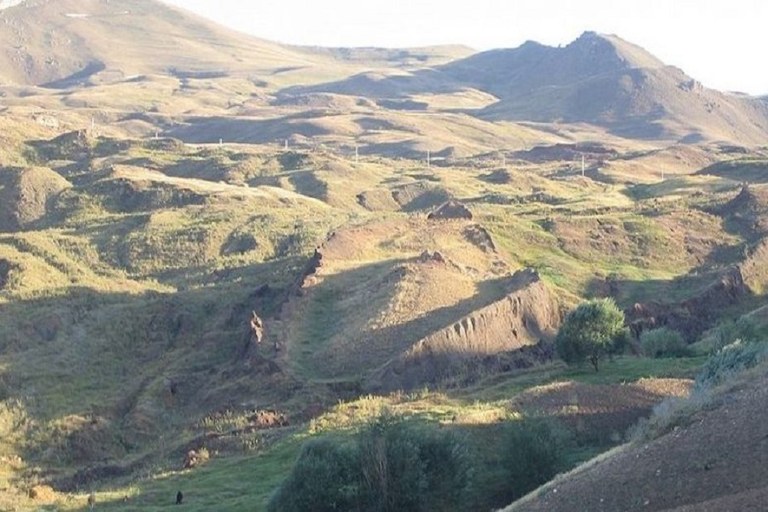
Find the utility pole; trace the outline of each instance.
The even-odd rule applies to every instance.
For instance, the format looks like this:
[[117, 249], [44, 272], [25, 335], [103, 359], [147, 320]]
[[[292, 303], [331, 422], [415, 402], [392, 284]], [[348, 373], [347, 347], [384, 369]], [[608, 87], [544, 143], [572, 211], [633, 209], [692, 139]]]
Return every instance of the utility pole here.
[[288, 139], [285, 139], [284, 144], [284, 150], [287, 151], [289, 150], [289, 144]]
[[431, 166], [431, 154], [430, 150], [427, 150], [427, 168], [430, 168]]
[[585, 158], [583, 154], [582, 153], [581, 160], [581, 176], [584, 177], [585, 175]]
[[359, 149], [357, 143], [355, 146], [355, 162], [358, 163], [359, 161]]

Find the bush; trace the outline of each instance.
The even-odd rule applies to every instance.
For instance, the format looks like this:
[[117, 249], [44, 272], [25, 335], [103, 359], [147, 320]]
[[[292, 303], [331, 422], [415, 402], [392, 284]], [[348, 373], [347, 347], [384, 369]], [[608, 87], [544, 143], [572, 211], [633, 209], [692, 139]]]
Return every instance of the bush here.
[[472, 457], [463, 439], [458, 435], [446, 430], [438, 430], [424, 426], [416, 427], [419, 450], [419, 457], [423, 465], [426, 486], [423, 490], [423, 510], [436, 511], [452, 511], [464, 509], [472, 486], [474, 474]]
[[720, 350], [709, 357], [696, 379], [696, 388], [700, 389], [715, 386], [723, 382], [733, 375], [757, 365], [768, 357], [768, 344], [764, 342], [755, 342], [751, 343], [738, 340], [720, 349]]
[[581, 304], [567, 315], [557, 335], [555, 342], [558, 355], [568, 364], [580, 364], [589, 359], [595, 370], [599, 371], [599, 362], [604, 356], [619, 353], [623, 350], [628, 338], [628, 331], [624, 324], [624, 315], [612, 299], [599, 299], [589, 301]]
[[350, 443], [323, 438], [307, 442], [290, 474], [270, 500], [269, 511], [322, 511], [409, 512], [462, 510], [470, 486], [472, 466], [468, 454], [459, 439], [449, 432], [385, 415], [370, 423]]
[[643, 353], [648, 357], [656, 358], [675, 357], [683, 357], [689, 354], [688, 346], [680, 333], [674, 330], [664, 327], [646, 331], [640, 335], [640, 342]]
[[737, 341], [750, 342], [758, 341], [765, 332], [753, 319], [743, 316], [734, 321], [722, 322], [714, 331], [714, 349], [718, 350]]
[[422, 495], [427, 487], [424, 461], [420, 457], [420, 444], [418, 439], [409, 432], [405, 424], [385, 417], [376, 421], [361, 433], [358, 443], [360, 454], [360, 467], [362, 479], [360, 489], [360, 498], [361, 510], [374, 512], [397, 511], [421, 511]]
[[501, 464], [508, 484], [503, 497], [509, 503], [521, 497], [551, 479], [559, 472], [565, 469], [568, 463], [566, 456], [573, 439], [571, 434], [554, 421], [541, 419], [527, 419], [513, 422], [506, 426], [500, 440], [499, 449], [503, 454]]
[[357, 456], [354, 447], [326, 438], [320, 438], [306, 442], [290, 474], [272, 497], [268, 506], [269, 512], [342, 511], [355, 510], [358, 489], [356, 483], [358, 477]]

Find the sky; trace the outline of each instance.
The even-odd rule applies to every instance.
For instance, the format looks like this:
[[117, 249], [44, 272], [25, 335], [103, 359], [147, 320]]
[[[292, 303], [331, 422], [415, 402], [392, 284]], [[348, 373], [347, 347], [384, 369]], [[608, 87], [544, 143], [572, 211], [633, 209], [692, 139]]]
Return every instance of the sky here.
[[385, 0], [165, 0], [233, 28], [270, 40], [297, 45], [410, 47], [443, 44], [461, 44], [480, 50], [517, 47], [528, 39], [555, 46], [568, 43], [587, 30], [616, 35], [645, 48], [666, 63], [679, 67], [706, 86], [728, 91], [739, 91], [757, 95], [768, 94], [768, 65], [763, 54], [768, 47], [768, 0]]

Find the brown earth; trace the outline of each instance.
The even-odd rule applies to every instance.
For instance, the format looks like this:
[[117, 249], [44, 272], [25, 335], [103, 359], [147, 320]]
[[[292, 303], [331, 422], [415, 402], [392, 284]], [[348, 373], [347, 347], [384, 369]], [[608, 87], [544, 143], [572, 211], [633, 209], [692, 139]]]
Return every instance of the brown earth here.
[[768, 393], [768, 372], [763, 368], [758, 374], [718, 394], [711, 405], [695, 413], [681, 424], [653, 441], [628, 445], [600, 459], [585, 465], [561, 477], [507, 508], [507, 512], [540, 511], [555, 512], [580, 510], [594, 512], [677, 511], [731, 512], [737, 510], [764, 510], [768, 478], [766, 421]]
[[389, 188], [382, 187], [364, 191], [358, 194], [356, 198], [358, 204], [371, 211], [412, 211], [433, 208], [442, 203], [449, 197], [448, 192], [438, 185], [425, 181], [416, 181], [416, 182], [399, 185]]
[[[372, 371], [409, 350], [416, 343], [433, 333], [449, 329], [457, 321], [498, 301], [508, 294], [509, 268], [497, 252], [490, 234], [481, 226], [463, 219], [447, 222], [435, 222], [422, 218], [376, 221], [337, 230], [320, 246], [298, 280], [291, 296], [279, 314], [279, 328], [274, 331], [287, 350], [283, 352], [289, 361], [300, 361], [327, 377]], [[526, 329], [520, 328], [521, 336], [535, 344], [541, 336], [538, 331], [528, 337]], [[542, 321], [541, 329], [549, 328], [552, 324]], [[336, 322], [336, 318], [345, 318], [345, 322]]]
[[682, 302], [675, 304], [664, 303], [655, 301], [642, 304], [636, 304], [625, 311], [627, 322], [636, 336], [645, 330], [663, 326], [667, 326], [679, 332], [687, 339], [691, 341], [713, 325], [722, 310], [739, 302], [751, 294], [751, 290], [745, 283], [742, 271], [738, 266], [734, 266], [724, 272], [697, 294]]
[[683, 397], [688, 395], [692, 384], [691, 380], [677, 379], [642, 379], [634, 383], [615, 385], [598, 385], [567, 381], [536, 387], [519, 394], [509, 403], [512, 409], [557, 418], [573, 429], [579, 437], [599, 442], [615, 442], [623, 439], [626, 432], [637, 423], [640, 418], [649, 416], [654, 406], [666, 397]]
[[614, 214], [601, 216], [561, 216], [547, 223], [547, 229], [556, 236], [562, 249], [580, 259], [588, 261], [605, 261], [618, 262], [648, 268], [674, 269], [683, 270], [707, 263], [713, 251], [729, 237], [726, 232], [719, 217], [702, 212], [685, 210], [667, 213], [638, 222], [636, 218], [623, 218]]
[[444, 203], [428, 215], [428, 219], [433, 220], [465, 219], [470, 221], [473, 217], [473, 214], [468, 207], [460, 202], [453, 200]]
[[550, 338], [560, 324], [561, 316], [559, 305], [535, 271], [527, 269], [516, 272], [506, 283], [507, 293], [502, 299], [472, 312], [451, 325], [436, 331], [417, 341], [405, 352], [387, 363], [374, 377], [370, 387], [389, 390], [396, 389], [410, 389], [426, 383], [435, 384], [465, 370], [483, 357], [512, 353], [525, 347], [535, 345], [544, 338]]

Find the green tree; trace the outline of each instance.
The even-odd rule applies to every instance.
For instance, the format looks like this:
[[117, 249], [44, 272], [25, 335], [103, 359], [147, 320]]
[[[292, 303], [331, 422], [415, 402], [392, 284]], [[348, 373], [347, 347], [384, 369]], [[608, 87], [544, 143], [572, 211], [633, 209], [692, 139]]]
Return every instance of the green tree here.
[[357, 453], [354, 447], [330, 438], [318, 438], [305, 443], [291, 473], [272, 497], [268, 506], [268, 512], [300, 512], [309, 511], [326, 512], [355, 510], [358, 491], [357, 481], [359, 470], [357, 464]]
[[360, 494], [361, 510], [375, 512], [393, 512], [397, 511], [416, 512], [421, 510], [423, 492], [426, 488], [425, 466], [419, 455], [419, 441], [412, 435], [405, 423], [392, 416], [385, 415], [370, 424], [359, 436], [358, 442], [360, 457], [360, 464], [362, 480]]
[[587, 359], [597, 372], [599, 369], [599, 361], [606, 355], [611, 355], [622, 351], [628, 338], [628, 331], [624, 324], [624, 315], [612, 299], [597, 299], [585, 302], [581, 304], [567, 315], [557, 335], [555, 342], [558, 354], [567, 364], [580, 364]]
[[472, 473], [472, 462], [462, 439], [448, 431], [415, 421], [407, 421], [387, 413], [369, 423], [353, 439], [321, 438], [306, 442], [290, 474], [274, 494], [269, 504], [268, 511], [302, 512], [307, 511], [329, 512], [336, 511], [359, 512], [442, 512], [466, 509]]
[[527, 493], [553, 478], [556, 474], [567, 467], [567, 454], [573, 443], [572, 435], [555, 421], [539, 418], [528, 418], [507, 424], [499, 438], [499, 448], [503, 453], [501, 463], [507, 482], [503, 496], [510, 502], [518, 499]]

